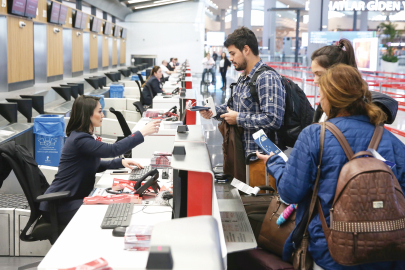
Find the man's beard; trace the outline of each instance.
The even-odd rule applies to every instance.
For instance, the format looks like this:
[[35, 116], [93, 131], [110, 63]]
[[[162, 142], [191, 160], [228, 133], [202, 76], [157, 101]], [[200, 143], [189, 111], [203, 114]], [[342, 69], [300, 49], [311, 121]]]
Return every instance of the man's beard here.
[[243, 58], [243, 62], [237, 65], [239, 66], [235, 67], [236, 70], [239, 71], [243, 71], [245, 70], [247, 66], [247, 62], [246, 62], [245, 58]]

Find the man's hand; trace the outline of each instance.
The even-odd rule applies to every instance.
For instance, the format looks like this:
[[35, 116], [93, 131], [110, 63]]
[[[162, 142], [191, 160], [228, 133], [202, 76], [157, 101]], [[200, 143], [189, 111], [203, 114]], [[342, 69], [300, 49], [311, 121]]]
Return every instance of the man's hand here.
[[200, 111], [200, 115], [204, 118], [206, 119], [210, 119], [213, 115], [213, 113], [211, 109], [207, 110]]
[[221, 115], [220, 117], [224, 119], [229, 125], [236, 125], [237, 115], [238, 113], [232, 110], [227, 107], [227, 113]]

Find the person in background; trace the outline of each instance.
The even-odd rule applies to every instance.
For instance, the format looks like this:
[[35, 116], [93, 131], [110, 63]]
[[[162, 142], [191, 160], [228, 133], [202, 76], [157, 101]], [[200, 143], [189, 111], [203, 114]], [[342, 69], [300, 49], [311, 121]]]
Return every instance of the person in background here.
[[[385, 112], [371, 102], [371, 94], [366, 83], [357, 68], [343, 64], [338, 64], [324, 72], [318, 81], [320, 85], [320, 101], [329, 121], [335, 125], [344, 135], [354, 153], [367, 149], [376, 126], [384, 122], [386, 118]], [[287, 162], [273, 153], [266, 155], [256, 154], [266, 165], [267, 171], [276, 179], [277, 187], [280, 196], [287, 204], [298, 204], [295, 222], [296, 228], [301, 223], [306, 224], [307, 220], [303, 220], [303, 216], [309, 207], [319, 164], [320, 138], [321, 125], [310, 125], [301, 132]], [[330, 226], [330, 212], [335, 196], [339, 175], [342, 168], [348, 161], [343, 149], [332, 133], [326, 130], [325, 136], [318, 195], [319, 200], [328, 226]], [[315, 262], [314, 269], [342, 270], [346, 269], [350, 270], [405, 269], [405, 261], [371, 263], [352, 266], [345, 266], [337, 264], [331, 257], [318, 212], [310, 222], [308, 229], [310, 238], [309, 243], [309, 252]], [[384, 129], [377, 151], [382, 157], [397, 164], [392, 170], [400, 185], [401, 192], [405, 192], [405, 145], [388, 130]], [[283, 251], [283, 259], [288, 261], [294, 250], [293, 231], [285, 243]], [[371, 248], [374, 245], [366, 245]]]
[[[104, 115], [98, 97], [82, 95], [76, 99], [73, 105], [70, 118], [66, 130], [67, 139], [62, 150], [58, 171], [54, 180], [45, 193], [45, 194], [63, 191], [71, 191], [70, 196], [60, 202], [58, 209], [58, 222], [62, 227], [67, 225], [82, 204], [85, 197], [88, 196], [94, 187], [95, 181], [95, 174], [110, 169], [127, 168], [132, 170], [132, 165], [142, 169], [142, 166], [136, 162], [129, 160], [118, 158], [107, 160], [102, 160], [102, 158], [113, 158], [121, 155], [127, 152], [143, 142], [145, 137], [157, 132], [160, 125], [160, 121], [154, 121], [149, 123], [140, 130], [125, 138], [113, 144], [103, 143], [99, 139], [94, 133], [94, 129], [101, 126]], [[50, 215], [48, 207], [48, 202], [41, 202], [39, 208], [46, 221], [50, 223]]]
[[174, 71], [174, 68], [172, 63], [174, 58], [170, 58], [170, 60], [168, 64], [167, 65], [168, 70], [169, 68], [169, 71]]
[[205, 81], [205, 75], [209, 72], [211, 73], [212, 77], [212, 83], [214, 86], [216, 82], [214, 66], [215, 64], [214, 60], [210, 57], [210, 53], [207, 53], [206, 57], [203, 59], [202, 63], [204, 68], [202, 76], [202, 80]]
[[168, 64], [166, 60], [163, 60], [161, 65], [160, 66], [160, 67], [162, 71], [163, 77], [165, 81], [169, 81], [168, 80], [171, 74], [175, 73], [175, 71], [170, 71], [167, 67]]
[[231, 63], [228, 59], [225, 52], [224, 51], [221, 55], [221, 59], [219, 65], [220, 72], [222, 79], [222, 81], [223, 85], [221, 89], [224, 90], [226, 89], [226, 74], [228, 69], [231, 65]]
[[171, 66], [172, 70], [170, 71], [174, 71], [177, 65], [177, 58], [173, 58], [171, 62], [168, 64]]
[[213, 53], [212, 57], [215, 63], [216, 63], [218, 58], [218, 55], [214, 50]]
[[163, 76], [162, 69], [158, 66], [154, 66], [152, 69], [151, 73], [146, 82], [142, 85], [143, 89], [142, 92], [144, 99], [145, 105], [151, 105], [152, 103], [152, 99], [159, 93], [164, 93], [164, 91], [161, 87], [160, 84], [160, 80], [161, 80]]

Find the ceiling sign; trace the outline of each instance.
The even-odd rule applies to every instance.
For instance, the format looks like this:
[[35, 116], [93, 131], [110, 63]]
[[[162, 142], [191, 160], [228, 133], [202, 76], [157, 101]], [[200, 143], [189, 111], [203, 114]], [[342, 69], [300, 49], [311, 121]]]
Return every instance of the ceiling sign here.
[[[342, 0], [344, 1], [329, 1], [329, 11], [366, 11], [364, 10], [373, 11], [400, 11], [401, 9], [405, 9], [405, 1], [367, 1], [369, 2], [362, 1], [348, 1]], [[306, 3], [306, 10], [309, 10], [309, 0]]]

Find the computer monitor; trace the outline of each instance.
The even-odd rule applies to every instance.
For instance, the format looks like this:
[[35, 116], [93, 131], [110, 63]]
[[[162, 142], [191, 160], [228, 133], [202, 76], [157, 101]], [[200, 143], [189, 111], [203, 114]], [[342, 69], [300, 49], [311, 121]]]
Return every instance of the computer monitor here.
[[81, 23], [81, 27], [79, 28], [83, 29], [86, 29], [87, 27], [87, 14], [83, 13], [82, 14]]
[[82, 12], [73, 10], [72, 12], [73, 22], [73, 27], [79, 29], [81, 29], [82, 19], [83, 14]]
[[124, 28], [122, 29], [121, 38], [125, 39], [127, 35], [127, 29]]
[[59, 20], [59, 24], [64, 25], [66, 21], [67, 14], [68, 8], [67, 6], [61, 5], [60, 9]]
[[8, 0], [8, 13], [16, 15], [24, 16], [25, 15], [26, 5], [26, 1], [28, 0]]
[[120, 28], [119, 26], [115, 25], [114, 30], [114, 35], [112, 36], [117, 37], [119, 36]]
[[48, 22], [58, 24], [59, 22], [59, 17], [60, 9], [61, 5], [59, 3], [53, 2], [48, 3]]
[[38, 0], [27, 0], [25, 11], [25, 17], [32, 18], [36, 18], [36, 13], [38, 4]]
[[98, 25], [98, 19], [94, 17], [91, 17], [90, 19], [90, 23], [91, 29], [89, 29], [93, 32], [98, 32], [99, 30], [97, 29]]
[[106, 35], [110, 35], [111, 33], [111, 24], [109, 22], [105, 22], [104, 25], [103, 33]]

